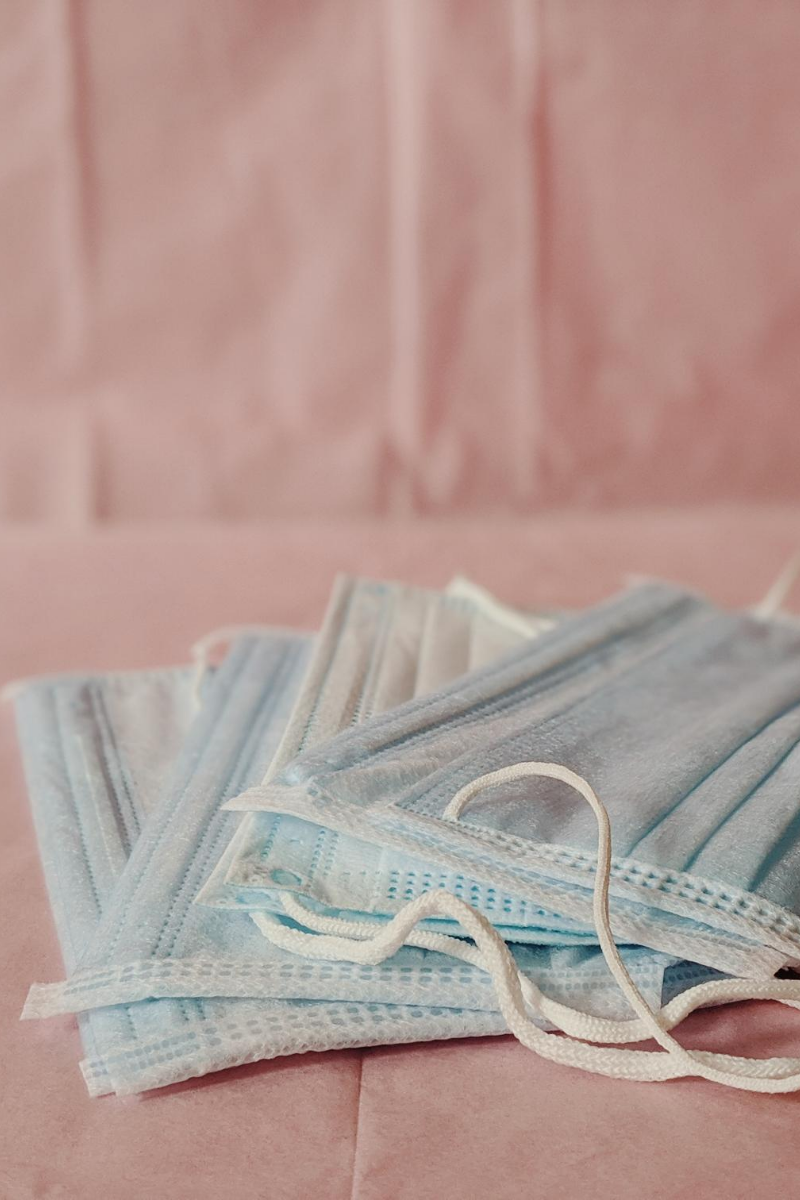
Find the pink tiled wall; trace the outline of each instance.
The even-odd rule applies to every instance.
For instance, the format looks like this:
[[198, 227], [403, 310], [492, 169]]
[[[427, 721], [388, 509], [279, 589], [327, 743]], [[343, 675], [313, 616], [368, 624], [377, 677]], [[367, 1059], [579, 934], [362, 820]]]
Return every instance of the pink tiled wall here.
[[0, 517], [78, 524], [98, 520], [360, 514], [524, 513], [551, 506], [800, 498], [800, 5], [791, 0], [178, 0], [4, 0], [0, 4]]

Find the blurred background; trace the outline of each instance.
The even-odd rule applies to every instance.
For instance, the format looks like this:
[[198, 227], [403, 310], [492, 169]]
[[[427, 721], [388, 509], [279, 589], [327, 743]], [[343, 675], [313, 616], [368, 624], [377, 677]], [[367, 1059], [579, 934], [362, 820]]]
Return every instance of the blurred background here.
[[784, 0], [253, 0], [0, 0], [0, 519], [75, 527], [101, 522], [378, 516], [523, 515], [549, 509], [800, 500], [800, 5]]

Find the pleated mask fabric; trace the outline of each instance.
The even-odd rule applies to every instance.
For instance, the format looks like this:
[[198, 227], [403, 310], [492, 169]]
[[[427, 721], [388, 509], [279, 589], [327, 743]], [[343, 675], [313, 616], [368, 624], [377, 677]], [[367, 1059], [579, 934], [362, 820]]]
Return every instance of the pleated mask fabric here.
[[[48, 891], [66, 968], [71, 972], [89, 944], [147, 822], [170, 794], [169, 778], [182, 787], [199, 747], [186, 740], [195, 716], [193, 673], [189, 667], [91, 676], [73, 676], [32, 681], [16, 688], [16, 713], [31, 803]], [[502, 1033], [505, 1025], [496, 1013], [454, 1011], [396, 1004], [343, 1004], [309, 1001], [256, 1001], [214, 998], [203, 1000], [145, 1000], [77, 1014], [86, 1057], [81, 1065], [90, 1095], [125, 1094], [166, 1085], [239, 1063], [312, 1049]]]
[[701, 597], [667, 584], [649, 583], [566, 620], [497, 663], [305, 751], [275, 779], [234, 802], [236, 807], [282, 812], [416, 856], [445, 869], [456, 869], [544, 908], [589, 922], [591, 907], [590, 883], [596, 864], [593, 825], [554, 781], [518, 781], [487, 791], [458, 823], [442, 819], [448, 803], [461, 787], [488, 772], [529, 759], [561, 763], [590, 781], [609, 809], [613, 834], [612, 917], [618, 940], [637, 942], [738, 975], [763, 976], [800, 961], [800, 669], [800, 632], [794, 623], [723, 611]]
[[[552, 626], [553, 620], [519, 614], [462, 579], [445, 592], [342, 576], [338, 579], [298, 700], [267, 776], [277, 775], [301, 750], [324, 743], [341, 731], [494, 661]], [[337, 915], [346, 908], [368, 917], [390, 915], [423, 886], [438, 886], [470, 897], [470, 902], [487, 914], [510, 940], [548, 945], [595, 944], [594, 928], [549, 913], [459, 872], [443, 872], [420, 860], [287, 816], [259, 813], [245, 818], [199, 896], [202, 903], [251, 911], [283, 912], [282, 893], [296, 894], [319, 911]], [[434, 921], [428, 927], [448, 929], [451, 923]]]
[[[160, 803], [166, 784], [174, 772], [195, 713], [191, 668], [176, 667], [141, 671], [110, 672], [102, 675], [67, 675], [24, 681], [13, 688], [18, 732], [45, 882], [66, 972], [72, 972], [88, 945], [149, 813]], [[87, 1013], [77, 1016], [86, 1055], [95, 1053], [98, 1014]], [[96, 1087], [107, 1091], [108, 1078], [98, 1065]]]
[[15, 711], [20, 745], [45, 880], [66, 969], [72, 972], [86, 949], [150, 812], [157, 808], [178, 761], [195, 714], [189, 666], [141, 671], [124, 671], [91, 676], [71, 675], [30, 680], [15, 686]]

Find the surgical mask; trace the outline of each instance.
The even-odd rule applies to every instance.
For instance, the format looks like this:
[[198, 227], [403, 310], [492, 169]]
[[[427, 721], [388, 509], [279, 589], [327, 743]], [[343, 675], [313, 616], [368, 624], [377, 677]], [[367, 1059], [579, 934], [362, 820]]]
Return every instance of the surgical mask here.
[[[124, 671], [97, 676], [67, 675], [23, 681], [8, 689], [9, 698], [13, 696], [27, 782], [47, 890], [66, 969], [72, 971], [88, 945], [150, 811], [157, 806], [174, 769], [195, 713], [191, 669], [179, 667], [142, 671]], [[87, 1054], [94, 1053], [96, 1014], [81, 1014], [78, 1019], [81, 1036]], [[103, 1086], [102, 1072], [98, 1072], [97, 1087]]]
[[[420, 893], [438, 887], [464, 897], [488, 915], [507, 937], [518, 934], [562, 948], [538, 957], [544, 969], [531, 972], [550, 995], [564, 995], [564, 985], [583, 1008], [619, 1013], [619, 995], [605, 993], [610, 980], [596, 953], [566, 955], [563, 945], [596, 940], [593, 929], [566, 931], [567, 919], [559, 917], [560, 931], [551, 934], [540, 924], [554, 918], [540, 909], [537, 915], [525, 902], [464, 877], [463, 873], [435, 871], [427, 864], [293, 818], [264, 813], [244, 825], [198, 899], [248, 909], [267, 937], [273, 931], [266, 914], [286, 914], [290, 900], [302, 898], [304, 903], [289, 913], [301, 922], [315, 916], [358, 919], [360, 906], [383, 896], [392, 912]], [[514, 643], [519, 645], [554, 625], [552, 620], [519, 615], [467, 581], [459, 580], [444, 596], [415, 589], [344, 578], [338, 581], [299, 700], [268, 776], [274, 776], [299, 747], [324, 742], [340, 729], [367, 719], [378, 705], [376, 680], [397, 700], [404, 694], [392, 674], [392, 662], [398, 664], [397, 652], [387, 661], [390, 647], [403, 646], [406, 691], [424, 678], [425, 640], [422, 631], [436, 625], [455, 665], [477, 667]], [[676, 992], [714, 973], [693, 963], [670, 966], [664, 957], [628, 947], [625, 959], [651, 992], [660, 990], [657, 978], [664, 968]], [[435, 932], [457, 929], [449, 920], [435, 918], [420, 925]], [[481, 638], [476, 638], [466, 618], [482, 623]], [[585, 995], [589, 972], [594, 972], [591, 999]], [[451, 604], [455, 597], [468, 603], [467, 611]], [[448, 629], [448, 612], [458, 618]], [[235, 879], [229, 864], [241, 868]], [[452, 954], [453, 943], [439, 947]]]
[[[29, 681], [14, 686], [18, 727], [45, 876], [66, 968], [71, 971], [95, 932], [142, 829], [169, 792], [164, 782], [175, 775], [177, 788], [184, 785], [198, 751], [197, 737], [184, 746], [195, 711], [195, 679], [188, 667], [92, 676], [71, 676]], [[506, 1029], [497, 1012], [466, 1012], [422, 1006], [219, 999], [142, 1001], [78, 1014], [78, 1022], [87, 1057], [81, 1065], [90, 1094], [127, 1093], [160, 1086], [254, 1059], [347, 1045], [397, 1042], [500, 1033]]]
[[[202, 902], [250, 910], [263, 932], [272, 928], [257, 917], [259, 913], [285, 914], [287, 899], [300, 899], [317, 915], [381, 921], [421, 894], [439, 887], [464, 898], [495, 925], [506, 940], [544, 945], [589, 945], [597, 943], [593, 926], [532, 903], [465, 869], [464, 861], [445, 870], [440, 865], [284, 815], [258, 813], [246, 818], [199, 898]], [[299, 748], [325, 743], [338, 732], [381, 711], [380, 690], [368, 681], [383, 680], [383, 691], [398, 699], [403, 693], [397, 679], [398, 645], [404, 648], [405, 691], [425, 673], [423, 628], [429, 628], [434, 612], [455, 671], [466, 663], [474, 669], [496, 659], [503, 644], [521, 646], [554, 624], [552, 620], [538, 626], [463, 580], [452, 589], [459, 601], [468, 601], [467, 615], [483, 624], [480, 639], [475, 637], [462, 609], [453, 605], [451, 597], [393, 585], [343, 579], [337, 585], [302, 692], [279, 751], [268, 772], [268, 779], [278, 774]], [[740, 939], [728, 938], [724, 966], [738, 974], [750, 964]], [[665, 916], [663, 936], [680, 948], [686, 941], [685, 920]], [[447, 918], [431, 919], [422, 926], [436, 932], [459, 932]], [[571, 890], [565, 885], [549, 884], [556, 902]], [[693, 944], [702, 950], [704, 931], [692, 927]], [[461, 623], [447, 630], [448, 611]], [[629, 914], [632, 932], [638, 929], [636, 910]]]
[[[444, 594], [414, 587], [341, 577], [337, 582], [298, 700], [267, 777], [275, 776], [301, 749], [324, 743], [342, 730], [488, 663], [553, 626], [553, 619], [519, 614], [467, 580], [457, 579]], [[492, 918], [508, 939], [556, 945], [594, 943], [593, 929], [559, 918], [460, 873], [431, 872], [425, 862], [388, 851], [377, 853], [374, 846], [299, 820], [266, 814], [246, 818], [197, 899], [202, 903], [251, 911], [283, 912], [282, 894], [289, 891], [334, 916], [342, 905], [338, 895], [347, 894], [351, 909], [368, 914], [391, 914], [421, 886], [436, 886], [470, 896], [471, 902]]]
[[145, 671], [127, 671], [94, 676], [68, 675], [30, 680], [14, 686], [15, 712], [39, 849], [53, 915], [67, 971], [74, 969], [89, 942], [150, 812], [157, 807], [180, 754], [195, 713], [191, 690], [191, 671], [186, 666]]
[[[92, 953], [104, 966], [79, 972], [68, 984], [33, 995], [28, 1015], [124, 1003], [128, 1012], [110, 1008], [95, 1014], [100, 1046], [86, 1070], [90, 1087], [107, 1074], [117, 1091], [134, 1090], [239, 1062], [305, 1048], [328, 1048], [311, 1039], [310, 1029], [337, 1035], [333, 1045], [407, 1040], [413, 1028], [420, 1039], [502, 1031], [489, 981], [481, 970], [411, 948], [380, 969], [300, 962], [268, 945], [251, 923], [189, 905], [196, 876], [202, 877], [202, 863], [225, 827], [208, 828], [207, 798], [241, 785], [249, 770], [264, 770], [258, 755], [268, 758], [280, 733], [275, 722], [263, 724], [265, 707], [279, 710], [290, 702], [289, 680], [303, 665], [297, 638], [287, 651], [284, 638], [280, 645], [248, 642], [237, 645], [220, 671], [183, 754], [190, 772], [173, 789], [180, 802], [155, 813], [138, 842], [101, 925], [102, 948]], [[599, 1011], [620, 1009], [618, 996], [596, 954], [579, 959], [530, 951], [525, 968], [556, 994], [586, 994]], [[355, 996], [368, 1002], [363, 1005], [339, 1005], [330, 1011], [288, 1012], [290, 1007], [243, 999], [267, 991], [293, 996]], [[633, 952], [632, 967], [655, 997], [660, 994], [666, 963], [656, 956]], [[213, 916], [214, 921], [185, 930], [182, 918], [188, 912]], [[155, 945], [162, 958], [143, 959], [140, 948]], [[206, 958], [194, 954], [200, 929], [205, 938]], [[404, 1005], [369, 1003], [371, 997], [403, 999]], [[137, 1000], [162, 995], [185, 998], [133, 1004]], [[182, 831], [179, 845], [171, 835], [171, 827]], [[254, 939], [257, 953], [241, 953]], [[465, 1000], [471, 1010], [459, 1010], [458, 1000]], [[133, 1011], [136, 1028], [125, 1028]], [[160, 881], [152, 891], [151, 870]], [[201, 770], [204, 756], [214, 765]], [[209, 842], [196, 835], [201, 827]], [[241, 741], [231, 745], [234, 730]]]
[[766, 975], [799, 958], [795, 840], [800, 829], [795, 740], [800, 734], [800, 632], [792, 625], [721, 612], [700, 598], [664, 584], [642, 586], [563, 624], [499, 662], [426, 698], [420, 698], [302, 754], [276, 781], [251, 791], [237, 806], [279, 811], [422, 858], [445, 869], [469, 870], [482, 882], [583, 922], [592, 917], [590, 882], [596, 863], [591, 826], [553, 783], [537, 784], [532, 804], [530, 783], [509, 782], [485, 798], [459, 824], [441, 819], [451, 797], [471, 779], [522, 760], [564, 762], [598, 784], [610, 807], [617, 855], [612, 864], [613, 919], [616, 935], [738, 974]]

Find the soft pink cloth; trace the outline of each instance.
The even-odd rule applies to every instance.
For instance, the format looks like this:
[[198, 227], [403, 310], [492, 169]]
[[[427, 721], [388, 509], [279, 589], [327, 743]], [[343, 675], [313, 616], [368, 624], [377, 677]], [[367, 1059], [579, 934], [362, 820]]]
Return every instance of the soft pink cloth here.
[[800, 266], [800, 8], [794, 0], [669, 0], [137, 0], [3, 0], [0, 23], [0, 516], [79, 524], [97, 518], [230, 518], [326, 514], [526, 512], [555, 504], [797, 498]]
[[[5, 1200], [213, 1200], [230, 1195], [240, 1200], [445, 1200], [554, 1198], [751, 1200], [764, 1194], [794, 1196], [800, 1174], [800, 1096], [759, 1098], [692, 1080], [648, 1085], [598, 1079], [544, 1062], [509, 1039], [298, 1057], [244, 1068], [132, 1100], [88, 1100], [78, 1071], [79, 1043], [72, 1021], [18, 1024], [18, 1014], [30, 980], [58, 978], [61, 968], [35, 852], [9, 709], [0, 710], [0, 771], [4, 792], [0, 857], [0, 909], [2, 916], [0, 1195]], [[460, 522], [387, 526], [376, 523], [290, 523], [263, 529], [160, 529], [64, 536], [48, 532], [0, 532], [0, 679], [57, 668], [111, 668], [182, 660], [191, 639], [213, 625], [235, 621], [318, 622], [337, 567], [441, 585], [454, 570], [467, 571], [511, 600], [531, 605], [588, 602], [612, 590], [626, 571], [666, 574], [705, 588], [722, 601], [748, 603], [762, 595], [796, 541], [800, 508], [553, 518], [514, 523]], [[800, 1015], [792, 1010], [756, 1005], [698, 1014], [680, 1034], [687, 1043], [751, 1054], [800, 1053]]]

